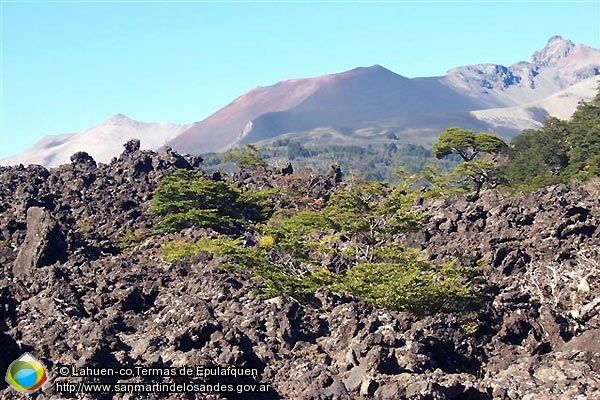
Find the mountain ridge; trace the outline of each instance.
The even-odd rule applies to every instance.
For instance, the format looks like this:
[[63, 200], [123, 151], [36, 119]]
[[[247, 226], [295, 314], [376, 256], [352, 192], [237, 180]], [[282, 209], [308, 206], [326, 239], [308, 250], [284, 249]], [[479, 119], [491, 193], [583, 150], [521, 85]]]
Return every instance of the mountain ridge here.
[[458, 89], [492, 107], [501, 107], [512, 106], [540, 100], [581, 81], [591, 77], [600, 75], [600, 50], [583, 45], [574, 43], [556, 35], [549, 39], [544, 48], [534, 52], [528, 61], [517, 62], [507, 67], [502, 65], [492, 64], [478, 64], [454, 68], [448, 71], [442, 79], [445, 83]]
[[[377, 64], [312, 78], [292, 78], [264, 87], [257, 87], [239, 96], [204, 120], [188, 124], [148, 123], [136, 121], [120, 113], [86, 131], [57, 139], [43, 139], [19, 155], [1, 160], [0, 164], [35, 163], [53, 167], [69, 160], [69, 152], [86, 151], [100, 162], [106, 162], [120, 153], [122, 143], [133, 137], [141, 139], [142, 147], [155, 150], [168, 145], [181, 153], [201, 153], [226, 150], [239, 144], [263, 141], [283, 135], [302, 136], [302, 132], [314, 132], [329, 129], [343, 131], [352, 136], [368, 128], [376, 138], [391, 135], [429, 145], [445, 127], [459, 125], [465, 128], [491, 131], [509, 139], [520, 131], [538, 124], [540, 115], [551, 115], [561, 108], [566, 115], [574, 110], [573, 102], [550, 97], [583, 81], [600, 76], [600, 50], [572, 42], [556, 35], [549, 39], [544, 48], [534, 52], [528, 61], [521, 61], [508, 66], [496, 64], [477, 64], [451, 68], [445, 76], [408, 78]], [[542, 109], [531, 114], [531, 103]], [[516, 111], [522, 118], [513, 118], [511, 112]], [[508, 119], [502, 120], [502, 115], [510, 115]]]
[[122, 114], [117, 114], [93, 127], [79, 133], [45, 136], [19, 155], [0, 160], [0, 165], [33, 164], [39, 164], [49, 167], [53, 167], [70, 162], [70, 156], [79, 151], [84, 151], [90, 154], [94, 159], [105, 163], [122, 152], [122, 145], [128, 138], [135, 137], [140, 139], [142, 148], [155, 150], [165, 145], [169, 139], [179, 134], [190, 126], [190, 124], [178, 124], [143, 122], [132, 119]]

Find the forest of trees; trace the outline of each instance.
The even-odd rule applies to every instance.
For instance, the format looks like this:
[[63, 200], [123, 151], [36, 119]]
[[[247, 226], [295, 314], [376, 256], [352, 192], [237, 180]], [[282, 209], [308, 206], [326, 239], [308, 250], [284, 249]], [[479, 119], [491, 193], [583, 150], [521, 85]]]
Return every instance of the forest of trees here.
[[519, 190], [530, 190], [552, 184], [569, 182], [573, 179], [585, 180], [593, 176], [600, 175], [600, 89], [595, 98], [589, 102], [581, 102], [569, 121], [565, 121], [552, 117], [548, 118], [542, 128], [538, 130], [526, 130], [513, 139], [508, 149], [510, 161], [503, 170], [504, 179], [507, 185]]
[[427, 165], [435, 163], [441, 171], [450, 171], [456, 166], [458, 159], [453, 157], [443, 160], [436, 160], [431, 150], [420, 145], [404, 144], [391, 142], [386, 144], [376, 144], [364, 146], [352, 145], [344, 145], [306, 146], [298, 142], [287, 139], [277, 140], [267, 147], [260, 148], [249, 146], [221, 154], [211, 153], [202, 155], [204, 168], [208, 170], [218, 169], [227, 172], [232, 172], [236, 167], [243, 168], [252, 157], [248, 155], [255, 149], [262, 160], [271, 165], [285, 166], [289, 160], [295, 169], [308, 168], [317, 173], [326, 173], [332, 164], [339, 164], [343, 171], [352, 172], [363, 177], [366, 181], [397, 182], [396, 170], [400, 167], [409, 172], [416, 173], [422, 171]]

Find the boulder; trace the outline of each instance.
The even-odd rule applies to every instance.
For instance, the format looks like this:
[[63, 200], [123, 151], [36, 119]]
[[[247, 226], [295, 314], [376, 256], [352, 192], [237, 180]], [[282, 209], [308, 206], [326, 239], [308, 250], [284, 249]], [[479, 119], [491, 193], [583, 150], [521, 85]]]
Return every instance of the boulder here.
[[38, 207], [30, 207], [27, 211], [27, 232], [24, 243], [21, 247], [14, 263], [13, 270], [16, 276], [23, 276], [31, 274], [33, 269], [53, 264], [54, 262], [66, 259], [66, 245], [64, 236], [51, 216], [48, 210]]

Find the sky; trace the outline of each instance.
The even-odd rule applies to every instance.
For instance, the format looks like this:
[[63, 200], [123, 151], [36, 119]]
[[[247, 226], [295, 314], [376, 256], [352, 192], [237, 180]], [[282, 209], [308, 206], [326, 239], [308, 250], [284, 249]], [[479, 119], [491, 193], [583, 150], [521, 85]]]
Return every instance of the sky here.
[[378, 64], [406, 77], [444, 75], [449, 68], [476, 63], [493, 63], [505, 65], [528, 59], [534, 51], [541, 49], [552, 35], [558, 34], [577, 43], [600, 48], [600, 0], [580, 1], [443, 1], [306, 1], [302, 2], [268, 1], [225, 2], [197, 1], [22, 1], [0, 0], [0, 65], [0, 159], [20, 153], [45, 135], [84, 131], [119, 113], [144, 122], [189, 123], [202, 120], [256, 86], [268, 86], [285, 79], [318, 76]]

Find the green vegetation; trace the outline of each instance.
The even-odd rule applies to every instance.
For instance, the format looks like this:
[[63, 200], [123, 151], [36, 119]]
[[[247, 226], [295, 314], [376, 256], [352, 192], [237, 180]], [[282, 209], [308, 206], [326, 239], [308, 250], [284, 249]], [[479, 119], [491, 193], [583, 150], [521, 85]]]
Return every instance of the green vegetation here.
[[569, 182], [573, 179], [584, 180], [600, 175], [600, 90], [592, 102], [581, 102], [570, 121], [563, 121], [552, 117], [547, 119], [541, 130], [526, 130], [513, 139], [508, 151], [511, 160], [502, 171], [510, 189], [517, 190], [532, 190], [552, 184]]
[[430, 166], [425, 168], [423, 175], [435, 188], [441, 177], [446, 187], [461, 188], [460, 177], [467, 178], [473, 191], [472, 197], [476, 198], [482, 188], [489, 187], [493, 188], [501, 184], [510, 191], [534, 190], [552, 184], [567, 183], [573, 180], [585, 181], [600, 174], [600, 90], [592, 102], [581, 102], [569, 122], [552, 117], [548, 118], [540, 130], [525, 130], [508, 145], [492, 134], [474, 132], [457, 128], [450, 128], [442, 133], [433, 150], [436, 157], [459, 156], [463, 162], [459, 164], [452, 174], [431, 174]]
[[477, 315], [474, 311], [470, 313], [464, 313], [459, 316], [458, 321], [460, 327], [467, 335], [472, 336], [476, 336], [479, 331], [481, 325], [481, 321], [479, 320]]
[[[364, 146], [352, 145], [332, 145], [314, 146], [306, 145], [287, 139], [278, 139], [268, 146], [258, 150], [257, 156], [270, 164], [283, 166], [290, 160], [295, 170], [302, 168], [308, 168], [315, 172], [324, 174], [328, 172], [331, 164], [339, 164], [343, 171], [356, 171], [357, 175], [363, 176], [366, 181], [377, 181], [394, 183], [398, 181], [395, 171], [400, 167], [412, 173], [418, 173], [435, 160], [431, 150], [419, 145], [405, 144], [392, 140], [385, 144], [377, 143]], [[203, 165], [208, 170], [222, 170], [232, 172], [234, 165], [229, 161], [235, 161], [233, 157], [211, 153], [201, 155], [204, 160]], [[450, 157], [439, 162], [439, 170], [446, 172], [451, 171], [457, 164], [456, 158]], [[237, 167], [242, 168], [238, 162]]]
[[437, 143], [434, 146], [434, 155], [439, 159], [452, 154], [456, 154], [460, 156], [464, 162], [470, 162], [479, 156], [485, 153], [497, 153], [506, 147], [506, 143], [494, 135], [489, 133], [475, 133], [472, 131], [453, 127], [445, 130], [440, 136]]
[[502, 163], [498, 155], [507, 148], [507, 144], [496, 136], [489, 133], [474, 133], [473, 131], [456, 128], [449, 128], [440, 135], [438, 142], [434, 146], [434, 155], [439, 159], [452, 155], [457, 155], [464, 161], [457, 166], [454, 173], [457, 177], [463, 176], [467, 178], [471, 183], [473, 191], [470, 198], [477, 198], [481, 190], [485, 187], [496, 187], [500, 181], [500, 167]]
[[[411, 188], [417, 178], [405, 173], [402, 182], [392, 188], [388, 184], [356, 182], [338, 189], [322, 209], [299, 211], [289, 208], [279, 210], [261, 223], [254, 225], [254, 240], [249, 241], [230, 232], [215, 238], [204, 238], [196, 242], [174, 241], [168, 243], [162, 248], [163, 258], [166, 262], [189, 258], [201, 251], [213, 253], [222, 267], [247, 272], [257, 281], [259, 292], [264, 298], [285, 295], [302, 296], [323, 288], [350, 294], [376, 305], [401, 310], [408, 310], [418, 314], [461, 311], [476, 307], [481, 291], [477, 270], [450, 263], [439, 265], [424, 260], [416, 250], [408, 249], [394, 242], [395, 237], [405, 231], [418, 228], [427, 217], [407, 210], [418, 193]], [[264, 202], [270, 192], [245, 191], [235, 197], [234, 204], [251, 204], [264, 211]], [[168, 198], [171, 203], [184, 204], [190, 193], [183, 191], [181, 199], [176, 196]], [[197, 182], [200, 177], [179, 173], [177, 176]], [[174, 181], [172, 177], [161, 185], [161, 189], [171, 188]], [[212, 198], [231, 199], [231, 192], [221, 197], [208, 196]], [[229, 191], [231, 187], [219, 186], [220, 190]], [[212, 204], [211, 209], [218, 209], [219, 204]], [[196, 202], [196, 207], [207, 202]], [[229, 218], [237, 216], [231, 212]]]
[[222, 159], [225, 162], [231, 161], [235, 162], [240, 169], [245, 169], [252, 168], [260, 166], [265, 167], [267, 166], [267, 162], [259, 155], [259, 148], [252, 144], [248, 144], [243, 147], [239, 149], [231, 150], [223, 154]]
[[141, 242], [149, 236], [149, 232], [144, 230], [138, 229], [134, 231], [126, 231], [120, 239], [119, 242], [119, 246], [121, 250], [126, 252], [132, 250], [137, 244]]
[[[552, 183], [567, 182], [572, 179], [587, 180], [586, 189], [598, 193], [600, 171], [600, 92], [592, 102], [581, 104], [569, 122], [550, 117], [541, 130], [527, 130], [513, 140], [510, 146], [493, 134], [450, 128], [443, 132], [432, 151], [416, 146], [401, 146], [391, 142], [379, 147], [333, 146], [316, 149], [285, 140], [277, 142], [273, 148], [260, 150], [252, 145], [231, 151], [222, 157], [211, 155], [205, 157], [211, 166], [234, 160], [239, 168], [265, 167], [267, 160], [300, 160], [317, 169], [335, 162], [358, 167], [328, 199], [309, 199], [305, 183], [298, 175], [287, 175], [279, 178], [286, 183], [277, 189], [250, 190], [238, 189], [227, 183], [213, 181], [193, 172], [178, 171], [162, 180], [151, 205], [151, 213], [163, 217], [156, 228], [157, 232], [175, 232], [188, 227], [209, 227], [220, 234], [215, 237], [202, 239], [196, 242], [172, 241], [163, 246], [162, 252], [165, 262], [187, 259], [200, 252], [211, 252], [222, 267], [247, 273], [255, 279], [259, 293], [266, 297], [286, 295], [299, 296], [310, 294], [322, 288], [352, 295], [375, 305], [422, 315], [438, 312], [462, 312], [464, 332], [475, 335], [478, 326], [469, 313], [481, 304], [485, 291], [480, 265], [471, 268], [456, 261], [437, 263], [425, 260], [418, 250], [403, 247], [396, 239], [404, 232], [421, 227], [428, 216], [410, 211], [419, 198], [471, 192], [470, 198], [476, 198], [482, 189], [502, 185], [513, 190], [528, 190]], [[129, 248], [143, 236], [134, 233], [123, 236], [122, 248]], [[360, 171], [370, 171], [365, 180], [361, 177]], [[377, 181], [387, 178], [393, 185]], [[434, 157], [443, 161], [431, 164]]]
[[179, 240], [174, 240], [165, 244], [162, 249], [162, 253], [164, 261], [171, 263], [177, 260], [186, 260], [190, 258], [196, 254], [201, 250], [200, 246], [196, 243], [192, 243]]
[[474, 288], [477, 271], [470, 268], [457, 266], [453, 263], [448, 263], [440, 266], [423, 260], [413, 251], [406, 250], [395, 254], [397, 261], [393, 263], [361, 263], [356, 265], [345, 275], [342, 284], [338, 286], [356, 296], [371, 303], [393, 309], [409, 310], [417, 314], [432, 314], [436, 312], [450, 312], [463, 311], [476, 306], [480, 299], [480, 295]]
[[235, 227], [251, 221], [260, 221], [268, 217], [270, 213], [267, 199], [271, 192], [258, 192], [243, 195], [232, 186], [224, 182], [213, 181], [197, 173], [185, 170], [178, 170], [164, 178], [155, 193], [150, 208], [151, 213], [163, 217], [155, 230], [160, 233], [173, 232], [190, 227], [209, 227], [221, 232], [231, 231]]

